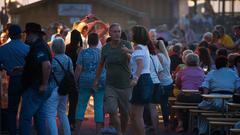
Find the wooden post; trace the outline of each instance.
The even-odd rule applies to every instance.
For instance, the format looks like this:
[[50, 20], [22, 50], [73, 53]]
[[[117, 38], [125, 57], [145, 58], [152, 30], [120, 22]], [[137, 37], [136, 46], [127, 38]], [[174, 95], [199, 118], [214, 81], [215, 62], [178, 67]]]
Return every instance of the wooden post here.
[[4, 8], [6, 14], [7, 12], [7, 0], [4, 0]]
[[232, 0], [232, 6], [231, 4], [232, 8], [232, 16], [234, 16], [234, 10], [235, 0]]
[[225, 16], [225, 0], [222, 0], [222, 16]]
[[194, 12], [196, 15], [197, 11], [197, 0], [193, 0], [194, 4]]
[[220, 0], [218, 0], [218, 14], [220, 14]]

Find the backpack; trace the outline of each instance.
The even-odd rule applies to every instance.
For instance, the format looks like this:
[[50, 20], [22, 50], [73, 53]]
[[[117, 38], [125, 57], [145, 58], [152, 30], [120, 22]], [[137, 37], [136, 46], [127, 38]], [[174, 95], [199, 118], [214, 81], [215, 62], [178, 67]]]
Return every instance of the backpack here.
[[55, 74], [54, 76], [54, 71], [53, 74], [54, 80], [55, 80], [59, 88], [58, 89], [58, 94], [62, 96], [64, 96], [70, 93], [71, 92], [77, 91], [77, 88], [73, 73], [70, 70], [70, 60], [68, 63], [68, 70], [64, 69], [63, 65], [61, 63], [58, 59], [54, 58], [60, 66], [64, 72], [64, 76], [62, 80], [60, 82], [57, 80]]

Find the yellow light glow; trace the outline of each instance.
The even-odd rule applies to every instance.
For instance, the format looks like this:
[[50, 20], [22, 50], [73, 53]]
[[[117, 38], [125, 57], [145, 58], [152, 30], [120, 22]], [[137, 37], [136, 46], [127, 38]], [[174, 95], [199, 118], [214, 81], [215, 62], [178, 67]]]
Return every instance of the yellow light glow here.
[[191, 7], [195, 6], [194, 5], [194, 2], [191, 0], [188, 1], [188, 6]]

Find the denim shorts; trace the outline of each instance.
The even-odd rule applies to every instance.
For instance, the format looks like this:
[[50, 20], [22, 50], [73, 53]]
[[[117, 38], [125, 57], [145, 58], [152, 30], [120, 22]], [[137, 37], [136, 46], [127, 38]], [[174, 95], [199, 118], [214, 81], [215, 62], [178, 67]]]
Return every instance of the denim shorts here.
[[132, 97], [130, 101], [133, 104], [142, 105], [150, 103], [152, 99], [153, 89], [153, 84], [152, 80], [150, 76], [150, 74], [142, 74], [139, 78], [138, 83], [134, 86], [132, 94]]

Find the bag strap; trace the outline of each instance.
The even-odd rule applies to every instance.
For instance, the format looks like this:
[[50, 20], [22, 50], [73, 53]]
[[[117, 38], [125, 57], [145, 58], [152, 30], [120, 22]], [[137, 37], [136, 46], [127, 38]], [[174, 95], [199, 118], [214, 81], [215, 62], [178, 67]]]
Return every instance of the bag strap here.
[[152, 57], [150, 56], [151, 59], [154, 67], [155, 72], [160, 82], [160, 77], [158, 76], [158, 72], [157, 72], [155, 64]]
[[68, 71], [72, 71], [70, 69], [70, 60], [71, 60], [68, 56]]
[[53, 78], [57, 84], [59, 87], [60, 85], [60, 83], [57, 79], [53, 71], [52, 72]]
[[53, 59], [57, 61], [57, 62], [60, 66], [64, 72], [68, 71], [65, 69], [64, 68], [60, 61], [56, 58]]
[[[56, 58], [53, 59], [56, 60], [58, 64], [59, 64], [61, 68], [64, 72], [65, 74], [67, 72], [64, 68], [60, 61]], [[60, 85], [60, 83], [57, 79], [53, 71], [52, 70], [53, 77], [56, 82], [59, 87]], [[70, 68], [70, 60], [68, 63], [68, 67]]]

